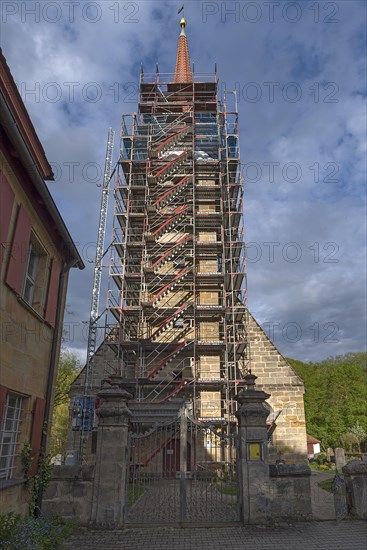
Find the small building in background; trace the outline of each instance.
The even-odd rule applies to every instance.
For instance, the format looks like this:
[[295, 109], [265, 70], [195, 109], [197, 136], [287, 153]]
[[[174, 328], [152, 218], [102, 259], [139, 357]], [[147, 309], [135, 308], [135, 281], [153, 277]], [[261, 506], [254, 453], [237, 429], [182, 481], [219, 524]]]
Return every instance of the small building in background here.
[[315, 458], [315, 456], [321, 452], [320, 445], [321, 441], [312, 436], [308, 434], [307, 435], [307, 450], [308, 458], [311, 459]]
[[73, 267], [83, 269], [84, 265], [60, 214], [45, 184], [45, 180], [53, 180], [52, 170], [3, 55], [0, 49], [0, 118], [2, 137], [0, 149], [0, 239], [0, 305], [1, 325], [0, 386], [0, 512], [11, 512], [26, 513], [28, 505], [24, 481], [25, 474], [20, 454], [26, 443], [31, 444], [33, 459], [29, 475], [36, 473], [40, 449], [46, 446], [52, 410], [53, 392], [59, 356], [64, 311], [69, 270]]

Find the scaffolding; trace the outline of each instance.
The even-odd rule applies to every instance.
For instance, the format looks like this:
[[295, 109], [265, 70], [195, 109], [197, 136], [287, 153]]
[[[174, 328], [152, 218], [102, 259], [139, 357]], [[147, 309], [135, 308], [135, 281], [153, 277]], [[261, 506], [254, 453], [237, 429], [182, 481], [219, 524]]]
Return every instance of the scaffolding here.
[[105, 340], [111, 351], [105, 363], [105, 375], [120, 374], [133, 389], [134, 397], [130, 405], [132, 409], [152, 411], [155, 407], [161, 409], [190, 400], [194, 417], [203, 422], [213, 423], [228, 433], [234, 428], [236, 407], [235, 396], [241, 386], [248, 367], [248, 349], [246, 333], [247, 300], [243, 206], [243, 185], [240, 168], [237, 97], [235, 91], [225, 91], [222, 100], [218, 98], [217, 74], [193, 74], [193, 82], [174, 83], [172, 74], [157, 73], [152, 75], [141, 73], [138, 113], [122, 116], [119, 160], [115, 178], [113, 227], [106, 315]]

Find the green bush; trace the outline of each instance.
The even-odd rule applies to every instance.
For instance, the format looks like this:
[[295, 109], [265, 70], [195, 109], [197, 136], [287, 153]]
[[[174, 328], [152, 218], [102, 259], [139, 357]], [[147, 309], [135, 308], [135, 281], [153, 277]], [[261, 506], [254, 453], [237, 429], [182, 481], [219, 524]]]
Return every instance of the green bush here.
[[8, 514], [0, 515], [0, 550], [51, 550], [59, 548], [66, 536], [70, 534], [73, 528], [71, 522], [65, 522], [57, 518], [47, 518], [45, 517], [37, 519], [33, 517], [23, 518], [19, 515], [10, 513]]
[[326, 463], [327, 462], [327, 458], [325, 453], [319, 453], [315, 459], [315, 460], [318, 465], [322, 465]]
[[14, 532], [17, 523], [20, 521], [21, 517], [19, 514], [11, 513], [6, 514], [0, 514], [0, 546], [2, 543], [2, 541], [6, 541], [10, 537], [12, 532]]

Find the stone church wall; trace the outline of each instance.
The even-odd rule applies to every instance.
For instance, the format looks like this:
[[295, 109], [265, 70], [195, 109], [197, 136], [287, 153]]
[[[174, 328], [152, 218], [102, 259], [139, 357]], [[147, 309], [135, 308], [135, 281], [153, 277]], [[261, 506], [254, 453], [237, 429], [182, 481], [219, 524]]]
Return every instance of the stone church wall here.
[[304, 408], [304, 386], [302, 381], [273, 344], [253, 316], [249, 312], [248, 321], [248, 334], [250, 346], [251, 370], [258, 377], [256, 384], [257, 388], [272, 394], [268, 401], [273, 410], [270, 416], [269, 421], [281, 411], [276, 421], [276, 428], [272, 437], [272, 444], [269, 449], [270, 453], [270, 461], [281, 460], [288, 462], [297, 462], [307, 458], [306, 428]]

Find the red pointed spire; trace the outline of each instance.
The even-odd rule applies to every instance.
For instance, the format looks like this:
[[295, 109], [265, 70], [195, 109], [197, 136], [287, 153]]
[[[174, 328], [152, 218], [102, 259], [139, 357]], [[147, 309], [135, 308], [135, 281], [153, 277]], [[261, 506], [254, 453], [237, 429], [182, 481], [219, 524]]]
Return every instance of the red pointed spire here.
[[181, 18], [180, 23], [181, 27], [181, 31], [178, 42], [175, 70], [173, 82], [182, 83], [188, 82], [192, 82], [192, 74], [190, 66], [190, 61], [187, 38], [185, 32], [186, 21], [185, 18]]

